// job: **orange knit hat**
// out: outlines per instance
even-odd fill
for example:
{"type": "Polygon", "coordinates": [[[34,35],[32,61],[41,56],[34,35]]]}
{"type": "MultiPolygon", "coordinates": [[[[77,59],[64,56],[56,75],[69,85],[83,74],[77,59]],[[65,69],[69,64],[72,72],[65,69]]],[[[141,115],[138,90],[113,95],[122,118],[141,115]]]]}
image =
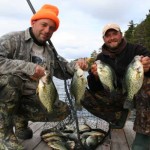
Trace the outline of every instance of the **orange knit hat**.
{"type": "Polygon", "coordinates": [[[58,8],[55,6],[47,4],[45,4],[45,5],[41,7],[41,9],[34,14],[31,19],[31,23],[33,20],[44,19],[50,19],[54,21],[56,25],[56,30],[55,31],[58,29],[59,25],[59,20],[57,16],[58,16],[59,12],[58,8]]]}

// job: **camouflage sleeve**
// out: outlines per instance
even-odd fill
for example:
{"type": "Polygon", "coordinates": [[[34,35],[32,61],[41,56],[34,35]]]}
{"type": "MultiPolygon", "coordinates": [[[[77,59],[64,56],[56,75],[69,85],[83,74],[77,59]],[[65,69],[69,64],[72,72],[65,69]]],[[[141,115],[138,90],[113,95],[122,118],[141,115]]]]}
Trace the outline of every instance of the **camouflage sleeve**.
{"type": "Polygon", "coordinates": [[[18,60],[18,59],[14,57],[17,51],[18,47],[18,42],[20,42],[17,38],[13,36],[5,35],[0,38],[0,74],[11,74],[22,73],[28,75],[33,75],[34,73],[35,64],[28,62],[27,62],[23,60],[18,60]]]}
{"type": "Polygon", "coordinates": [[[54,70],[54,76],[60,79],[68,79],[72,77],[74,73],[75,61],[70,62],[70,63],[65,59],[63,57],[59,56],[59,61],[57,60],[55,61],[54,70]]]}

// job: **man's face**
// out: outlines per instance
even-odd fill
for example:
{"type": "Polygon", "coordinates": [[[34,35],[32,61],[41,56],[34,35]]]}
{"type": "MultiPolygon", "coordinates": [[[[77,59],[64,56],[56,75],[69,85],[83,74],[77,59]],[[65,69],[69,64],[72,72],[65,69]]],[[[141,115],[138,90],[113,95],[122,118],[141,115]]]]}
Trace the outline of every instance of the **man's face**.
{"type": "Polygon", "coordinates": [[[122,38],[122,33],[119,31],[117,31],[113,29],[109,29],[105,34],[103,38],[104,41],[107,47],[109,47],[111,49],[116,49],[121,42],[122,38]]]}
{"type": "Polygon", "coordinates": [[[32,30],[35,37],[40,43],[44,43],[51,38],[52,35],[56,28],[55,22],[53,20],[47,19],[38,19],[40,20],[32,21],[32,30]]]}

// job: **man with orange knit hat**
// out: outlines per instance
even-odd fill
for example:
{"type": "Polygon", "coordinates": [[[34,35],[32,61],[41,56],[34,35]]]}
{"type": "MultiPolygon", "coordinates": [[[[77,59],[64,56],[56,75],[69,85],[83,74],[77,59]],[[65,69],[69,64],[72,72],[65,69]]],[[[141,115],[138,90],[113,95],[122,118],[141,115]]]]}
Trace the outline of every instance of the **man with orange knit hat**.
{"type": "Polygon", "coordinates": [[[32,138],[33,134],[32,130],[28,126],[28,120],[35,121],[60,121],[64,119],[69,115],[70,111],[68,106],[66,103],[59,100],[54,105],[54,111],[50,114],[44,111],[39,102],[39,98],[36,93],[36,90],[38,82],[37,82],[41,77],[45,75],[45,71],[49,71],[52,78],[54,76],[61,79],[67,79],[72,77],[74,73],[74,67],[76,62],[83,70],[87,69],[87,64],[83,58],[73,63],[69,63],[63,58],[61,56],[57,57],[53,50],[53,45],[49,45],[47,41],[50,39],[54,32],[58,29],[59,25],[59,20],[58,15],[59,11],[57,7],[49,4],[45,4],[39,11],[32,16],[31,21],[31,27],[24,31],[15,32],[9,33],[5,35],[0,38],[0,100],[0,148],[5,148],[9,150],[20,150],[24,149],[22,145],[18,142],[17,138],[23,139],[27,139],[32,138]],[[15,131],[14,133],[13,127],[15,127],[15,131]],[[63,65],[60,68],[59,64],[63,65]],[[63,72],[61,68],[65,68],[64,69],[63,72]],[[59,57],[59,63],[57,62],[59,57]]]}

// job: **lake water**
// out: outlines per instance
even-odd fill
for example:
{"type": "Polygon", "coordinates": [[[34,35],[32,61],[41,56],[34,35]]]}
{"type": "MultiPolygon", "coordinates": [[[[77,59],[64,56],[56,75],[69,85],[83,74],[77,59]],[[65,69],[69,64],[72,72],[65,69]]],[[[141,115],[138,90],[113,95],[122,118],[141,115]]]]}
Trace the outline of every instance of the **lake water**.
{"type": "MultiPolygon", "coordinates": [[[[65,98],[66,100],[66,94],[65,89],[64,80],[61,80],[55,77],[53,78],[54,80],[54,82],[58,92],[60,100],[63,100],[63,102],[65,98]]],[[[68,87],[71,81],[71,79],[68,79],[67,82],[68,87]]],[[[85,72],[85,76],[87,77],[88,73],[89,72],[85,72]]]]}
{"type": "MultiPolygon", "coordinates": [[[[78,118],[79,124],[83,124],[86,120],[86,123],[90,125],[93,128],[99,128],[104,130],[107,131],[109,127],[108,125],[110,125],[107,122],[93,115],[83,108],[82,111],[77,111],[78,118]]],[[[67,98],[65,90],[64,80],[61,80],[54,77],[54,82],[57,89],[59,95],[59,99],[63,101],[67,101],[69,104],[69,100],[67,98]]],[[[71,80],[67,80],[67,85],[69,86],[71,82],[71,80]]],[[[74,101],[73,98],[72,100],[74,101]]],[[[86,74],[87,76],[87,73],[86,74]]]]}
{"type": "MultiPolygon", "coordinates": [[[[58,91],[60,100],[64,101],[66,99],[66,95],[64,83],[64,80],[61,80],[54,77],[54,82],[56,87],[58,91]]],[[[131,113],[128,119],[134,121],[135,117],[135,110],[134,110],[132,111],[131,112],[131,113]]],[[[67,80],[67,84],[69,85],[71,81],[72,80],[67,80]]],[[[88,74],[86,71],[85,75],[87,76],[88,74]]]]}
{"type": "MultiPolygon", "coordinates": [[[[89,124],[91,124],[89,125],[93,128],[99,128],[107,131],[109,127],[109,124],[105,121],[93,115],[86,110],[84,109],[81,111],[77,111],[78,118],[79,124],[83,124],[85,121],[86,119],[86,123],[89,124]]],[[[65,102],[69,103],[69,100],[68,100],[66,95],[65,88],[64,80],[61,80],[54,77],[54,82],[57,89],[59,95],[59,99],[63,101],[67,101],[65,102]]],[[[133,110],[128,118],[128,120],[134,121],[135,117],[135,111],[133,110]]],[[[71,82],[71,80],[67,80],[67,85],[69,86],[71,82]]],[[[87,73],[86,74],[87,76],[87,73]]]]}
{"type": "MultiPolygon", "coordinates": [[[[61,80],[54,77],[54,82],[58,92],[60,100],[63,100],[63,102],[66,97],[66,94],[64,84],[64,80],[61,80]]],[[[69,79],[68,81],[70,81],[69,79]]]]}

